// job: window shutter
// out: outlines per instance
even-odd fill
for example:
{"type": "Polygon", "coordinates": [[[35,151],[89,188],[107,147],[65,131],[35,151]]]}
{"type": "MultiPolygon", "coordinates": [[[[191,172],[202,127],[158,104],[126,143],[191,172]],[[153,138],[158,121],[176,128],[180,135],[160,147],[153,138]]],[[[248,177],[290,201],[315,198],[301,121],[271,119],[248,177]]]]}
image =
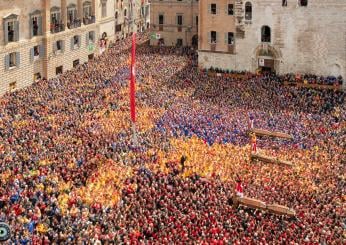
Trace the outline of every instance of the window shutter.
{"type": "Polygon", "coordinates": [[[61,44],[62,50],[62,54],[64,52],[65,48],[65,41],[62,41],[62,46],[61,44]]]}
{"type": "Polygon", "coordinates": [[[18,67],[19,69],[20,65],[20,53],[18,52],[16,52],[16,67],[18,67]]]}
{"type": "Polygon", "coordinates": [[[216,32],[216,42],[217,44],[219,40],[217,39],[219,39],[218,34],[220,33],[216,32]]]}
{"type": "Polygon", "coordinates": [[[42,20],[42,16],[40,16],[42,15],[38,16],[38,33],[39,35],[43,35],[42,28],[43,27],[42,24],[43,26],[42,20]]]}
{"type": "Polygon", "coordinates": [[[184,25],[184,19],[183,14],[181,17],[182,21],[182,25],[184,25]]]}
{"type": "Polygon", "coordinates": [[[175,22],[177,26],[178,24],[178,15],[176,15],[176,19],[175,22]]]}
{"type": "Polygon", "coordinates": [[[9,68],[9,59],[10,61],[9,55],[5,55],[5,60],[4,58],[5,64],[5,70],[8,70],[9,68]]]}
{"type": "Polygon", "coordinates": [[[225,36],[225,43],[228,44],[228,33],[226,31],[225,36]]]}
{"type": "Polygon", "coordinates": [[[15,21],[15,40],[18,41],[19,41],[19,21],[15,21]]]}
{"type": "Polygon", "coordinates": [[[40,57],[43,58],[45,53],[45,49],[43,44],[42,43],[39,47],[40,57]]]}
{"type": "Polygon", "coordinates": [[[211,14],[211,4],[208,4],[208,13],[211,14]]]}
{"type": "Polygon", "coordinates": [[[78,38],[78,46],[81,47],[81,35],[79,35],[78,38]]]}
{"type": "Polygon", "coordinates": [[[208,42],[211,43],[211,32],[208,32],[208,42]]]}
{"type": "Polygon", "coordinates": [[[86,33],[85,37],[86,39],[86,45],[88,48],[89,42],[89,33],[86,33]]]}
{"type": "Polygon", "coordinates": [[[29,30],[30,36],[31,39],[33,36],[33,16],[30,16],[29,19],[29,28],[30,32],[29,30]]]}
{"type": "Polygon", "coordinates": [[[4,21],[3,26],[4,24],[3,28],[4,26],[4,41],[6,45],[8,42],[8,34],[7,30],[8,32],[7,25],[8,27],[8,22],[6,21],[4,21]]]}
{"type": "Polygon", "coordinates": [[[73,36],[70,40],[70,46],[71,50],[74,50],[74,40],[73,36]]]}
{"type": "Polygon", "coordinates": [[[53,44],[53,51],[56,52],[57,50],[57,44],[56,40],[53,44]]]}
{"type": "Polygon", "coordinates": [[[34,58],[34,48],[31,48],[30,51],[30,61],[33,62],[34,58]]]}

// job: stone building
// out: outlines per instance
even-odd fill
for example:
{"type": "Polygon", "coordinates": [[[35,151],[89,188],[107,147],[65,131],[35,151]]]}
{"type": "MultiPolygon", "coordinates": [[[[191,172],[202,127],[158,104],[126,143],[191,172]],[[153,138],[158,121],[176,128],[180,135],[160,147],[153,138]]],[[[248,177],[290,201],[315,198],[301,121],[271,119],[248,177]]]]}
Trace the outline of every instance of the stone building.
{"type": "Polygon", "coordinates": [[[193,46],[197,47],[198,43],[198,39],[197,35],[198,29],[198,8],[199,0],[151,0],[150,5],[150,10],[151,40],[150,39],[151,45],[157,45],[159,44],[169,46],[193,46]]]}
{"type": "Polygon", "coordinates": [[[205,68],[216,67],[227,70],[246,70],[254,72],[258,69],[274,71],[279,74],[292,73],[299,73],[303,74],[310,73],[320,75],[346,76],[346,1],[342,0],[253,0],[245,1],[237,0],[205,0],[200,2],[199,11],[200,16],[199,33],[199,66],[205,68]]]}
{"type": "MultiPolygon", "coordinates": [[[[115,16],[117,3],[124,1],[122,0],[11,0],[0,0],[0,7],[0,49],[0,94],[15,89],[27,86],[40,77],[52,78],[58,74],[70,69],[79,64],[86,62],[104,51],[109,43],[117,39],[115,16]]],[[[141,20],[146,16],[136,15],[142,13],[136,10],[144,7],[145,2],[140,0],[138,5],[134,5],[134,18],[142,21],[145,27],[145,23],[141,20]]],[[[137,31],[136,28],[130,31],[137,31]]]]}

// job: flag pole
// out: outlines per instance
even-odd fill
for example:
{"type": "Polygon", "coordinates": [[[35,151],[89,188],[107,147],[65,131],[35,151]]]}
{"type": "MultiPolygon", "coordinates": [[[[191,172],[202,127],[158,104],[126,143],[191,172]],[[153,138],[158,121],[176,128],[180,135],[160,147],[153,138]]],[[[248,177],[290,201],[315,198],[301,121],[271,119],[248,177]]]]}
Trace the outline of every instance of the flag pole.
{"type": "Polygon", "coordinates": [[[136,45],[136,35],[134,32],[132,35],[132,40],[131,59],[131,67],[130,86],[130,100],[131,120],[133,137],[133,141],[134,145],[137,145],[137,141],[136,122],[136,114],[135,91],[135,65],[136,45]]]}

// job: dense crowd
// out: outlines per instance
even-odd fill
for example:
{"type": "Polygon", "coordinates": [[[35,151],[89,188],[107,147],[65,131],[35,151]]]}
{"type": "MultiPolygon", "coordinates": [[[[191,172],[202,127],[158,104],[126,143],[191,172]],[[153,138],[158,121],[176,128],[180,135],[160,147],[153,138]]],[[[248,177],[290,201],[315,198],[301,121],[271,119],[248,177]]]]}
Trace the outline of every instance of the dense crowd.
{"type": "MultiPolygon", "coordinates": [[[[29,87],[6,95],[0,99],[0,222],[8,222],[12,231],[11,241],[15,244],[112,244],[166,244],[170,243],[227,244],[265,244],[269,243],[298,244],[342,244],[346,243],[345,178],[346,119],[345,93],[341,91],[286,87],[278,81],[282,78],[272,74],[256,75],[247,73],[213,76],[197,68],[194,54],[178,54],[174,48],[153,48],[142,44],[137,51],[137,140],[134,142],[129,118],[128,85],[129,40],[123,40],[93,60],[50,80],[43,80],[29,87]],[[278,157],[293,162],[293,168],[249,161],[249,141],[247,132],[250,117],[254,122],[254,127],[285,132],[295,136],[293,141],[264,138],[257,139],[260,153],[278,157]],[[240,176],[244,189],[244,195],[295,209],[297,214],[294,218],[271,214],[265,211],[233,206],[235,175],[240,176]],[[183,154],[187,156],[186,164],[182,167],[179,160],[183,154]]],[[[147,37],[139,34],[137,42],[144,42],[147,37]]]]}

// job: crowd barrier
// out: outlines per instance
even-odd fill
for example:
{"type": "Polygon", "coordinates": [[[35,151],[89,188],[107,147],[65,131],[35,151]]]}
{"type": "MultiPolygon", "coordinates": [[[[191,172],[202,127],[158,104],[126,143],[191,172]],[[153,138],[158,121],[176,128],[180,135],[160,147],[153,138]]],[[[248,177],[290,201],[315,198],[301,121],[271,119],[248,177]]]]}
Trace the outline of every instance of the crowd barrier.
{"type": "Polygon", "coordinates": [[[286,86],[293,86],[306,88],[310,88],[324,90],[328,89],[331,90],[337,90],[341,91],[342,90],[342,86],[340,85],[335,85],[317,84],[311,84],[307,83],[291,82],[285,81],[284,84],[286,86]]]}

